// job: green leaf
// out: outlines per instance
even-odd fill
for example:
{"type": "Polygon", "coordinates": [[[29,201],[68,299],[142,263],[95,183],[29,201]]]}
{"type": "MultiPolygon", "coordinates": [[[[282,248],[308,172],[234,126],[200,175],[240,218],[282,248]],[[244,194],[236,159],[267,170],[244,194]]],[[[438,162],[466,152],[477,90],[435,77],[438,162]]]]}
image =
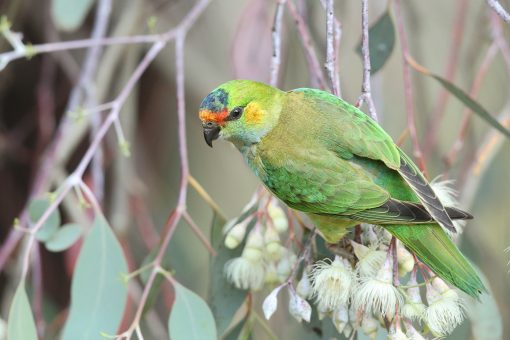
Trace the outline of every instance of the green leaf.
{"type": "MultiPolygon", "coordinates": [[[[382,68],[391,55],[395,44],[395,29],[390,15],[387,10],[369,29],[369,46],[371,69],[371,73],[374,74],[382,68]]],[[[355,51],[362,57],[361,46],[361,39],[355,51]]]]}
{"type": "MultiPolygon", "coordinates": [[[[39,241],[44,242],[50,239],[57,231],[61,221],[59,210],[55,209],[36,234],[35,236],[39,241]]],[[[37,223],[44,213],[49,207],[51,205],[51,201],[48,199],[35,199],[30,202],[28,209],[29,211],[29,216],[32,223],[37,223]]]]}
{"type": "Polygon", "coordinates": [[[217,336],[216,327],[212,313],[205,301],[196,294],[178,283],[174,282],[175,296],[175,301],[170,314],[168,324],[169,333],[172,340],[205,340],[209,339],[216,340],[217,336]]]}
{"type": "Polygon", "coordinates": [[[78,258],[72,281],[71,292],[71,303],[69,317],[64,327],[62,340],[87,339],[100,339],[100,333],[115,334],[119,326],[125,307],[127,299],[127,286],[122,280],[122,274],[128,271],[122,248],[104,217],[96,216],[93,227],[85,239],[78,258]]]}
{"type": "Polygon", "coordinates": [[[501,133],[510,138],[510,131],[503,126],[484,108],[477,102],[461,89],[452,83],[441,77],[433,74],[428,74],[435,79],[440,82],[442,86],[462,102],[470,109],[478,115],[488,123],[501,132],[501,133]]]}
{"type": "Polygon", "coordinates": [[[31,339],[37,340],[37,335],[35,323],[25,289],[24,280],[18,286],[11,304],[9,313],[7,330],[8,340],[33,340],[31,339]]]}
{"type": "MultiPolygon", "coordinates": [[[[212,258],[211,271],[211,282],[209,288],[209,300],[219,334],[222,335],[227,329],[231,322],[234,315],[244,302],[249,291],[236,289],[225,277],[224,272],[225,263],[231,259],[240,256],[244,246],[244,242],[234,249],[229,249],[224,246],[224,242],[223,227],[226,223],[224,219],[215,214],[213,218],[211,233],[212,244],[218,255],[212,258]]],[[[237,220],[242,220],[252,213],[256,207],[252,207],[237,220]]],[[[247,227],[247,236],[255,223],[254,219],[247,227]]]]}
{"type": "Polygon", "coordinates": [[[48,250],[54,252],[59,252],[65,250],[73,245],[79,238],[81,234],[81,227],[77,224],[66,224],[59,229],[49,240],[45,242],[45,245],[48,250]]]}
{"type": "Polygon", "coordinates": [[[73,31],[80,27],[84,21],[94,2],[94,0],[52,0],[51,5],[51,12],[53,20],[56,26],[60,29],[66,31],[73,31]]]}

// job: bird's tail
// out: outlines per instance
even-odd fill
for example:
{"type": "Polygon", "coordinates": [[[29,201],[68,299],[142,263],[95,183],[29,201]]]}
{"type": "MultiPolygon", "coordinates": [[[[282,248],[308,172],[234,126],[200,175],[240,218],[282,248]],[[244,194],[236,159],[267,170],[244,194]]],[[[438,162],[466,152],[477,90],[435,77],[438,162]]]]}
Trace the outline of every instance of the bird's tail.
{"type": "Polygon", "coordinates": [[[442,228],[437,224],[422,224],[420,225],[384,225],[385,228],[398,239],[408,248],[424,263],[441,278],[451,284],[473,297],[478,298],[481,293],[487,291],[480,278],[471,264],[462,254],[456,246],[450,239],[442,228]]]}

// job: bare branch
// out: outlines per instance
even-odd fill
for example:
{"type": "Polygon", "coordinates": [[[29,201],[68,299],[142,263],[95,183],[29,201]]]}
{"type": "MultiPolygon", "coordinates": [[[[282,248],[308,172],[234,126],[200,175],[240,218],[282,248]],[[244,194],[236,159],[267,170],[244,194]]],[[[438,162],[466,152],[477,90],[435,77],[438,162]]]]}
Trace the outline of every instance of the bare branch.
{"type": "Polygon", "coordinates": [[[281,44],[282,26],[282,22],[284,9],[284,5],[287,0],[278,0],[277,6],[275,12],[274,21],[272,29],[272,56],[270,68],[270,85],[277,86],[279,77],[279,73],[281,60],[281,44]]]}
{"type": "Polygon", "coordinates": [[[341,35],[341,25],[334,15],[334,0],[325,0],[325,4],[324,4],[326,12],[326,25],[327,37],[326,62],[325,67],[328,72],[332,87],[332,93],[341,98],[341,90],[338,69],[338,63],[337,58],[339,50],[338,51],[341,35]]]}
{"type": "MultiPolygon", "coordinates": [[[[455,11],[456,15],[454,27],[452,35],[448,60],[444,74],[444,78],[449,81],[453,81],[459,62],[459,55],[461,48],[462,39],[464,34],[466,17],[468,6],[468,0],[457,0],[457,7],[455,11]]],[[[450,94],[446,89],[442,88],[440,91],[437,102],[430,121],[429,122],[424,144],[424,157],[427,158],[430,153],[435,147],[437,143],[437,133],[439,129],[450,94]]]]}
{"type": "Polygon", "coordinates": [[[287,2],[287,7],[296,24],[299,34],[300,39],[305,52],[305,56],[310,70],[311,82],[313,87],[318,87],[323,89],[328,88],[314,48],[312,42],[311,36],[307,26],[302,16],[298,12],[298,11],[293,1],[288,0],[287,2]]]}
{"type": "Polygon", "coordinates": [[[403,73],[405,93],[405,98],[409,132],[412,142],[414,155],[417,160],[418,166],[422,172],[425,172],[425,165],[422,152],[418,140],[415,119],[415,115],[413,99],[413,94],[411,77],[409,65],[407,61],[409,56],[409,51],[401,11],[400,0],[395,0],[394,4],[397,23],[398,33],[400,39],[403,61],[403,73]]]}
{"type": "Polygon", "coordinates": [[[378,120],[376,111],[371,94],[371,85],[370,81],[371,71],[371,67],[369,45],[368,5],[368,4],[368,0],[362,0],[362,47],[363,69],[363,73],[362,94],[358,101],[359,108],[366,101],[368,109],[370,115],[374,120],[378,120]]]}
{"type": "Polygon", "coordinates": [[[510,24],[510,15],[497,0],[486,0],[487,4],[506,22],[510,24]]]}

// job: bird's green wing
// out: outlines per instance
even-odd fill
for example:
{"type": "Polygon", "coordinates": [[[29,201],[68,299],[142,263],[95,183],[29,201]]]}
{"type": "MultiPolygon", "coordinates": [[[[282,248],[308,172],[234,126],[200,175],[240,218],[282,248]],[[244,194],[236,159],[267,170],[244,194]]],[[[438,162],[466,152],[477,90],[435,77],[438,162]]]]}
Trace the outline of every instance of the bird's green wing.
{"type": "Polygon", "coordinates": [[[303,94],[302,100],[311,106],[314,111],[318,113],[314,115],[314,119],[319,122],[323,128],[323,133],[320,137],[323,143],[336,152],[345,159],[349,159],[354,155],[371,159],[383,161],[387,166],[393,169],[398,169],[400,165],[400,154],[398,148],[388,134],[374,121],[368,116],[357,108],[335,96],[327,92],[319,90],[306,88],[294,90],[290,93],[303,94]]]}
{"type": "Polygon", "coordinates": [[[303,95],[304,102],[311,106],[314,111],[318,113],[315,118],[323,121],[324,130],[320,137],[325,146],[334,151],[342,158],[349,159],[355,156],[381,161],[388,167],[398,172],[419,198],[424,207],[433,218],[440,224],[451,231],[455,232],[454,225],[446,210],[426,180],[417,167],[407,155],[397,147],[389,135],[373,120],[358,109],[337,97],[323,91],[310,89],[297,89],[294,93],[303,95]]]}
{"type": "Polygon", "coordinates": [[[261,144],[259,152],[259,167],[257,171],[266,186],[279,198],[292,208],[308,213],[321,214],[347,215],[355,212],[380,206],[390,198],[389,193],[371,181],[361,169],[356,169],[348,162],[336,156],[333,152],[323,149],[316,150],[291,147],[283,148],[265,148],[261,144]]]}

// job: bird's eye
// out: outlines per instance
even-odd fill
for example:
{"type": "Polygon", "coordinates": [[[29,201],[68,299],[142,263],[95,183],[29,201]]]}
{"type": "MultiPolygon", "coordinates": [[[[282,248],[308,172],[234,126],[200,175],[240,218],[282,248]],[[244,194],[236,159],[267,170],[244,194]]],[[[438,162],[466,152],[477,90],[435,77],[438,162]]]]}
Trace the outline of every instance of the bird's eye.
{"type": "Polygon", "coordinates": [[[230,119],[235,120],[240,118],[242,114],[243,110],[243,108],[241,107],[235,107],[230,113],[230,119]]]}

